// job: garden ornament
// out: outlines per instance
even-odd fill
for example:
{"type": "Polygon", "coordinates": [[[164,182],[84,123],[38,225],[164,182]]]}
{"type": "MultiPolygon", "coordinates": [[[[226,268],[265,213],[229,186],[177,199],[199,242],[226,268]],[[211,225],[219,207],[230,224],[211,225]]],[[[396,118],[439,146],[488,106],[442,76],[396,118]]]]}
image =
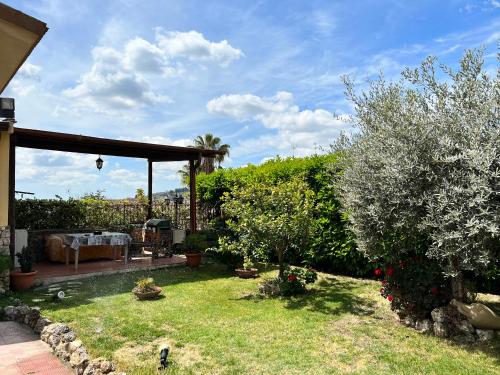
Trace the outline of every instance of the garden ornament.
{"type": "Polygon", "coordinates": [[[54,302],[58,302],[63,299],[65,298],[65,294],[64,291],[60,291],[56,294],[54,294],[52,298],[54,302]]]}
{"type": "Polygon", "coordinates": [[[160,365],[159,370],[164,369],[166,369],[168,365],[168,360],[167,358],[169,353],[169,349],[168,345],[165,344],[160,347],[160,365]]]}
{"type": "Polygon", "coordinates": [[[500,317],[495,314],[491,309],[484,305],[480,303],[474,303],[469,305],[454,299],[449,303],[456,307],[459,312],[466,317],[471,324],[475,327],[479,329],[488,330],[500,330],[500,317]]]}

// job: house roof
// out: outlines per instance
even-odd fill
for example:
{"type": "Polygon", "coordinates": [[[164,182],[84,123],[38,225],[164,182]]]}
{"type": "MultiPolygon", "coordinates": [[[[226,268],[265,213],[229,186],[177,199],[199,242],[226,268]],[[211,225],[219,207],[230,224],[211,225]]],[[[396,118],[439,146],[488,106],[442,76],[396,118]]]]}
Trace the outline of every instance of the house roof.
{"type": "Polygon", "coordinates": [[[154,161],[173,161],[198,160],[202,157],[214,157],[225,154],[222,151],[208,150],[191,147],[184,147],[119,140],[79,135],[38,130],[15,127],[13,133],[15,145],[21,147],[49,150],[91,154],[96,154],[125,157],[142,158],[154,161]]]}
{"type": "Polygon", "coordinates": [[[4,4],[0,2],[0,94],[2,92],[41,39],[48,29],[45,23],[38,20],[4,4]]]}

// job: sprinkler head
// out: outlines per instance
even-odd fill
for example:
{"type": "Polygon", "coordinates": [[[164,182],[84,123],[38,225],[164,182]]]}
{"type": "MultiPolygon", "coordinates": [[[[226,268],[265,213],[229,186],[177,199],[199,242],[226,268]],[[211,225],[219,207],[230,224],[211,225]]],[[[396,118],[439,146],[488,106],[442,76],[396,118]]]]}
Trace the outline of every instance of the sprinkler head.
{"type": "Polygon", "coordinates": [[[165,344],[160,347],[160,365],[159,370],[166,369],[168,365],[168,359],[169,349],[168,345],[165,344]]]}

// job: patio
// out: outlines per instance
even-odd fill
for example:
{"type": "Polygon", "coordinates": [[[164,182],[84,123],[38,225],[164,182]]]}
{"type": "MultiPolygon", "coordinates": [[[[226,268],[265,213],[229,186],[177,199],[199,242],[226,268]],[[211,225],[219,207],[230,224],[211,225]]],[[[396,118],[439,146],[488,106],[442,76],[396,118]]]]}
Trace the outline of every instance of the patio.
{"type": "Polygon", "coordinates": [[[184,256],[174,255],[172,257],[166,258],[153,259],[150,257],[134,257],[126,264],[123,259],[113,260],[108,260],[88,261],[80,263],[78,270],[76,271],[72,264],[65,266],[61,264],[48,261],[43,261],[36,264],[36,268],[38,272],[35,282],[36,285],[46,285],[57,282],[82,279],[97,276],[131,272],[149,270],[153,270],[181,266],[185,266],[186,260],[184,256]]]}

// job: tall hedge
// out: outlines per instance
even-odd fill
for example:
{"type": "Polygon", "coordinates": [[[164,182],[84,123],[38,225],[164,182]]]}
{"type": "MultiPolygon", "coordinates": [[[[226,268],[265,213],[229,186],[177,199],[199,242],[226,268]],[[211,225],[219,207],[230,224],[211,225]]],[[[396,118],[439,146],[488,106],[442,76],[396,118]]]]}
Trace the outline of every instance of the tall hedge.
{"type": "Polygon", "coordinates": [[[197,180],[197,192],[202,203],[217,210],[220,206],[222,197],[225,192],[230,192],[233,188],[259,182],[276,183],[290,180],[293,176],[302,175],[309,186],[315,193],[315,205],[313,229],[314,239],[308,248],[294,254],[292,258],[296,264],[306,261],[317,268],[333,272],[357,276],[367,275],[371,268],[366,258],[356,249],[352,234],[347,228],[347,220],[340,210],[340,206],[335,188],[331,186],[332,174],[340,172],[337,155],[332,154],[319,155],[303,158],[277,158],[266,162],[258,166],[250,165],[246,167],[217,170],[209,175],[201,174],[197,180]]]}

